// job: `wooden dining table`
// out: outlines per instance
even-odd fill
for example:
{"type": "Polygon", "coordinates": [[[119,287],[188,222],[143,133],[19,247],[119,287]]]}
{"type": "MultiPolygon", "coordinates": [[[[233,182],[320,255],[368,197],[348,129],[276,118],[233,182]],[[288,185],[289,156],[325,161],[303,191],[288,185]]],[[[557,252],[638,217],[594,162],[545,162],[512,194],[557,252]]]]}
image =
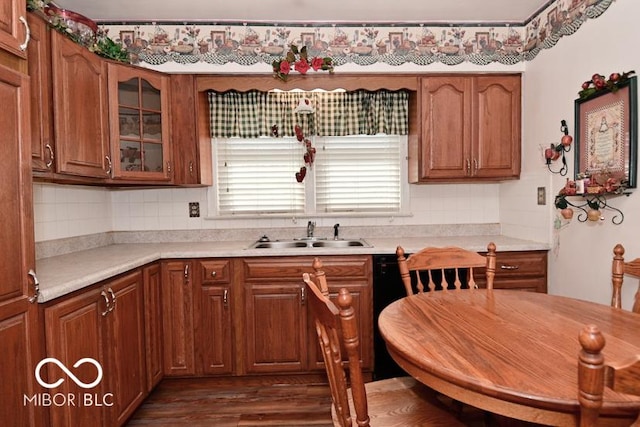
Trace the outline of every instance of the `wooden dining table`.
{"type": "MultiPolygon", "coordinates": [[[[604,363],[620,363],[640,354],[640,315],[593,302],[539,293],[505,290],[467,289],[430,292],[405,297],[387,306],[381,313],[378,320],[380,332],[393,359],[410,375],[435,390],[454,399],[491,412],[518,419],[553,426],[574,426],[579,424],[579,410],[577,376],[578,355],[580,348],[578,334],[586,324],[596,324],[605,336],[604,363]]],[[[606,389],[601,413],[602,425],[628,425],[640,408],[640,399],[606,389]]]]}

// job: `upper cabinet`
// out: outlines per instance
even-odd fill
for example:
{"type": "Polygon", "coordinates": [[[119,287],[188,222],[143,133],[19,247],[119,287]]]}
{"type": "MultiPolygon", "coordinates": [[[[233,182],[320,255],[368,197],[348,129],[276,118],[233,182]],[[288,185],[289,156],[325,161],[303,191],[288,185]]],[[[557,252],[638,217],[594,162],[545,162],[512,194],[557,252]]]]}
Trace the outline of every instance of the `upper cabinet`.
{"type": "Polygon", "coordinates": [[[114,163],[109,155],[107,80],[107,64],[103,59],[57,32],[51,33],[55,144],[57,149],[56,164],[57,173],[105,179],[109,177],[114,163]]]}
{"type": "Polygon", "coordinates": [[[31,131],[31,147],[32,169],[35,176],[50,176],[54,173],[55,150],[53,138],[53,118],[51,68],[50,28],[43,19],[29,12],[27,19],[31,33],[30,41],[27,52],[28,56],[28,73],[30,77],[30,97],[31,115],[30,119],[31,131]]]}
{"type": "Polygon", "coordinates": [[[1,49],[21,58],[26,59],[26,49],[29,39],[29,32],[26,17],[26,0],[4,0],[0,9],[0,49],[1,49]]]}
{"type": "Polygon", "coordinates": [[[419,139],[410,139],[409,162],[410,182],[443,182],[497,180],[518,178],[520,173],[521,96],[520,75],[455,76],[422,77],[419,93],[419,139]]]}
{"type": "Polygon", "coordinates": [[[169,77],[156,72],[126,65],[109,64],[108,71],[110,115],[109,116],[111,143],[111,154],[113,161],[113,179],[119,179],[169,181],[172,172],[169,142],[169,77]]]}

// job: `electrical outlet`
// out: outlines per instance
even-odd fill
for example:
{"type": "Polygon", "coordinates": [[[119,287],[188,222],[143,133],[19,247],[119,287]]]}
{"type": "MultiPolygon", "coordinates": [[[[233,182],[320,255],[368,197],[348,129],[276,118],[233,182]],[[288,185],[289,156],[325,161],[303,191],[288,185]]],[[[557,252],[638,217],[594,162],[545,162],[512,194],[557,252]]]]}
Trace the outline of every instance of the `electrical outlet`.
{"type": "Polygon", "coordinates": [[[189,217],[200,217],[200,209],[199,202],[189,202],[189,217]]]}
{"type": "Polygon", "coordinates": [[[546,187],[538,187],[537,190],[537,204],[540,205],[546,205],[546,187]]]}

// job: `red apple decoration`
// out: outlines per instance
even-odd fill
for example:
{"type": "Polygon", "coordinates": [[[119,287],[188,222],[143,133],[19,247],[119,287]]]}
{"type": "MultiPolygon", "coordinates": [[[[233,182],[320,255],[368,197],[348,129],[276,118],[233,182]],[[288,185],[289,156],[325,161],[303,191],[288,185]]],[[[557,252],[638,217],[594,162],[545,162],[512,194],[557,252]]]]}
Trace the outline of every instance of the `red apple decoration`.
{"type": "Polygon", "coordinates": [[[620,78],[621,77],[619,73],[612,73],[609,78],[612,82],[617,82],[620,78]]]}
{"type": "Polygon", "coordinates": [[[571,208],[568,207],[563,209],[560,212],[563,217],[564,218],[568,220],[572,219],[574,212],[571,208]]]}
{"type": "Polygon", "coordinates": [[[591,85],[591,81],[587,81],[583,82],[581,87],[582,87],[583,90],[587,90],[591,85]]]}
{"type": "Polygon", "coordinates": [[[595,209],[592,209],[588,211],[587,216],[589,221],[597,221],[601,219],[601,215],[600,211],[595,209]]]}
{"type": "Polygon", "coordinates": [[[567,147],[571,145],[573,138],[569,135],[563,135],[561,139],[561,144],[565,147],[567,147]]]}

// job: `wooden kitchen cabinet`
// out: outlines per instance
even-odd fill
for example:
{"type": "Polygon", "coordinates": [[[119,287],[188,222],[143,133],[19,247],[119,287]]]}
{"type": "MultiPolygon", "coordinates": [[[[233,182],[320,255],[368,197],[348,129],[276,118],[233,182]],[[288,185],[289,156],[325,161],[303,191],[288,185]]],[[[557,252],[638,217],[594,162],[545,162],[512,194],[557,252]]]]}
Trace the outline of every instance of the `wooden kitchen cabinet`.
{"type": "Polygon", "coordinates": [[[196,111],[195,76],[187,74],[174,74],[170,76],[171,90],[171,101],[170,105],[171,115],[171,141],[173,149],[174,166],[173,183],[179,185],[196,185],[201,183],[200,174],[200,161],[199,163],[197,132],[195,124],[197,115],[196,111]]]}
{"type": "Polygon", "coordinates": [[[232,301],[235,295],[232,285],[232,262],[228,259],[206,259],[195,261],[195,276],[196,284],[195,289],[197,294],[194,299],[195,314],[196,344],[197,369],[198,374],[211,375],[232,374],[234,369],[233,360],[234,355],[232,313],[232,301]]]}
{"type": "Polygon", "coordinates": [[[34,404],[24,404],[23,395],[31,397],[41,391],[34,378],[34,367],[44,357],[40,343],[42,330],[37,303],[37,280],[35,274],[35,254],[33,229],[32,186],[30,169],[29,126],[29,88],[27,75],[5,67],[0,57],[0,102],[2,106],[0,117],[0,186],[0,252],[3,258],[0,268],[0,341],[2,348],[0,355],[0,394],[0,419],[4,425],[27,426],[43,426],[43,409],[34,404]]]}
{"type": "Polygon", "coordinates": [[[145,341],[146,355],[145,359],[146,365],[147,391],[149,392],[159,383],[163,376],[164,370],[163,355],[162,303],[161,288],[161,271],[159,263],[155,263],[143,268],[144,298],[145,341]]]}
{"type": "Polygon", "coordinates": [[[27,51],[28,57],[28,71],[31,81],[30,87],[31,125],[31,147],[32,169],[35,176],[42,177],[51,177],[55,171],[55,149],[53,127],[53,121],[51,59],[51,30],[45,20],[29,12],[27,19],[31,33],[31,37],[27,51]]]}
{"type": "Polygon", "coordinates": [[[168,260],[162,262],[162,305],[164,358],[164,376],[193,376],[196,372],[195,364],[193,302],[193,260],[168,260]]]}
{"type": "Polygon", "coordinates": [[[521,133],[521,88],[519,75],[456,75],[425,77],[421,78],[420,95],[420,140],[410,139],[409,177],[411,182],[444,182],[498,180],[518,178],[520,173],[521,151],[520,145],[521,133]]]}
{"type": "Polygon", "coordinates": [[[0,52],[0,56],[4,56],[4,52],[14,55],[19,58],[27,59],[26,48],[28,44],[28,25],[26,19],[26,0],[5,0],[0,10],[0,48],[3,52],[0,52]]]}
{"type": "MultiPolygon", "coordinates": [[[[312,319],[306,304],[306,288],[301,279],[303,272],[312,272],[313,257],[270,257],[266,258],[249,258],[242,261],[242,271],[244,310],[243,322],[244,338],[240,344],[244,353],[244,368],[248,374],[257,373],[300,373],[323,370],[322,358],[316,343],[317,338],[312,326],[312,319]]],[[[356,308],[360,328],[363,369],[368,369],[373,367],[372,309],[371,256],[323,256],[322,261],[332,294],[336,295],[339,288],[346,287],[356,293],[356,308]]]]}
{"type": "MultiPolygon", "coordinates": [[[[50,394],[57,393],[72,394],[84,402],[85,392],[91,395],[91,404],[65,405],[51,405],[50,410],[51,426],[66,426],[89,425],[121,426],[139,405],[147,394],[144,349],[143,287],[142,272],[137,270],[126,274],[44,308],[47,356],[55,358],[67,367],[72,367],[79,359],[92,358],[101,365],[103,373],[102,381],[90,389],[82,388],[72,380],[64,381],[57,387],[50,390],[50,394]]],[[[74,374],[86,385],[96,380],[96,368],[90,363],[84,363],[73,369],[74,374]]],[[[52,383],[66,375],[56,364],[48,363],[48,382],[52,383]]]]}
{"type": "Polygon", "coordinates": [[[112,178],[116,180],[122,179],[148,181],[167,181],[171,179],[172,168],[170,143],[169,92],[169,77],[158,72],[128,65],[108,63],[109,108],[109,119],[112,167],[112,178]]]}
{"type": "MultiPolygon", "coordinates": [[[[494,289],[509,289],[547,293],[547,251],[526,251],[500,252],[499,249],[496,253],[496,274],[494,280],[494,289]]],[[[474,269],[474,278],[479,287],[486,287],[485,268],[474,269]]]]}
{"type": "Polygon", "coordinates": [[[103,59],[59,33],[54,31],[51,36],[53,96],[54,106],[54,129],[57,154],[55,160],[58,173],[98,179],[98,182],[109,178],[113,167],[113,160],[109,154],[108,104],[107,95],[107,64],[103,59]]]}

